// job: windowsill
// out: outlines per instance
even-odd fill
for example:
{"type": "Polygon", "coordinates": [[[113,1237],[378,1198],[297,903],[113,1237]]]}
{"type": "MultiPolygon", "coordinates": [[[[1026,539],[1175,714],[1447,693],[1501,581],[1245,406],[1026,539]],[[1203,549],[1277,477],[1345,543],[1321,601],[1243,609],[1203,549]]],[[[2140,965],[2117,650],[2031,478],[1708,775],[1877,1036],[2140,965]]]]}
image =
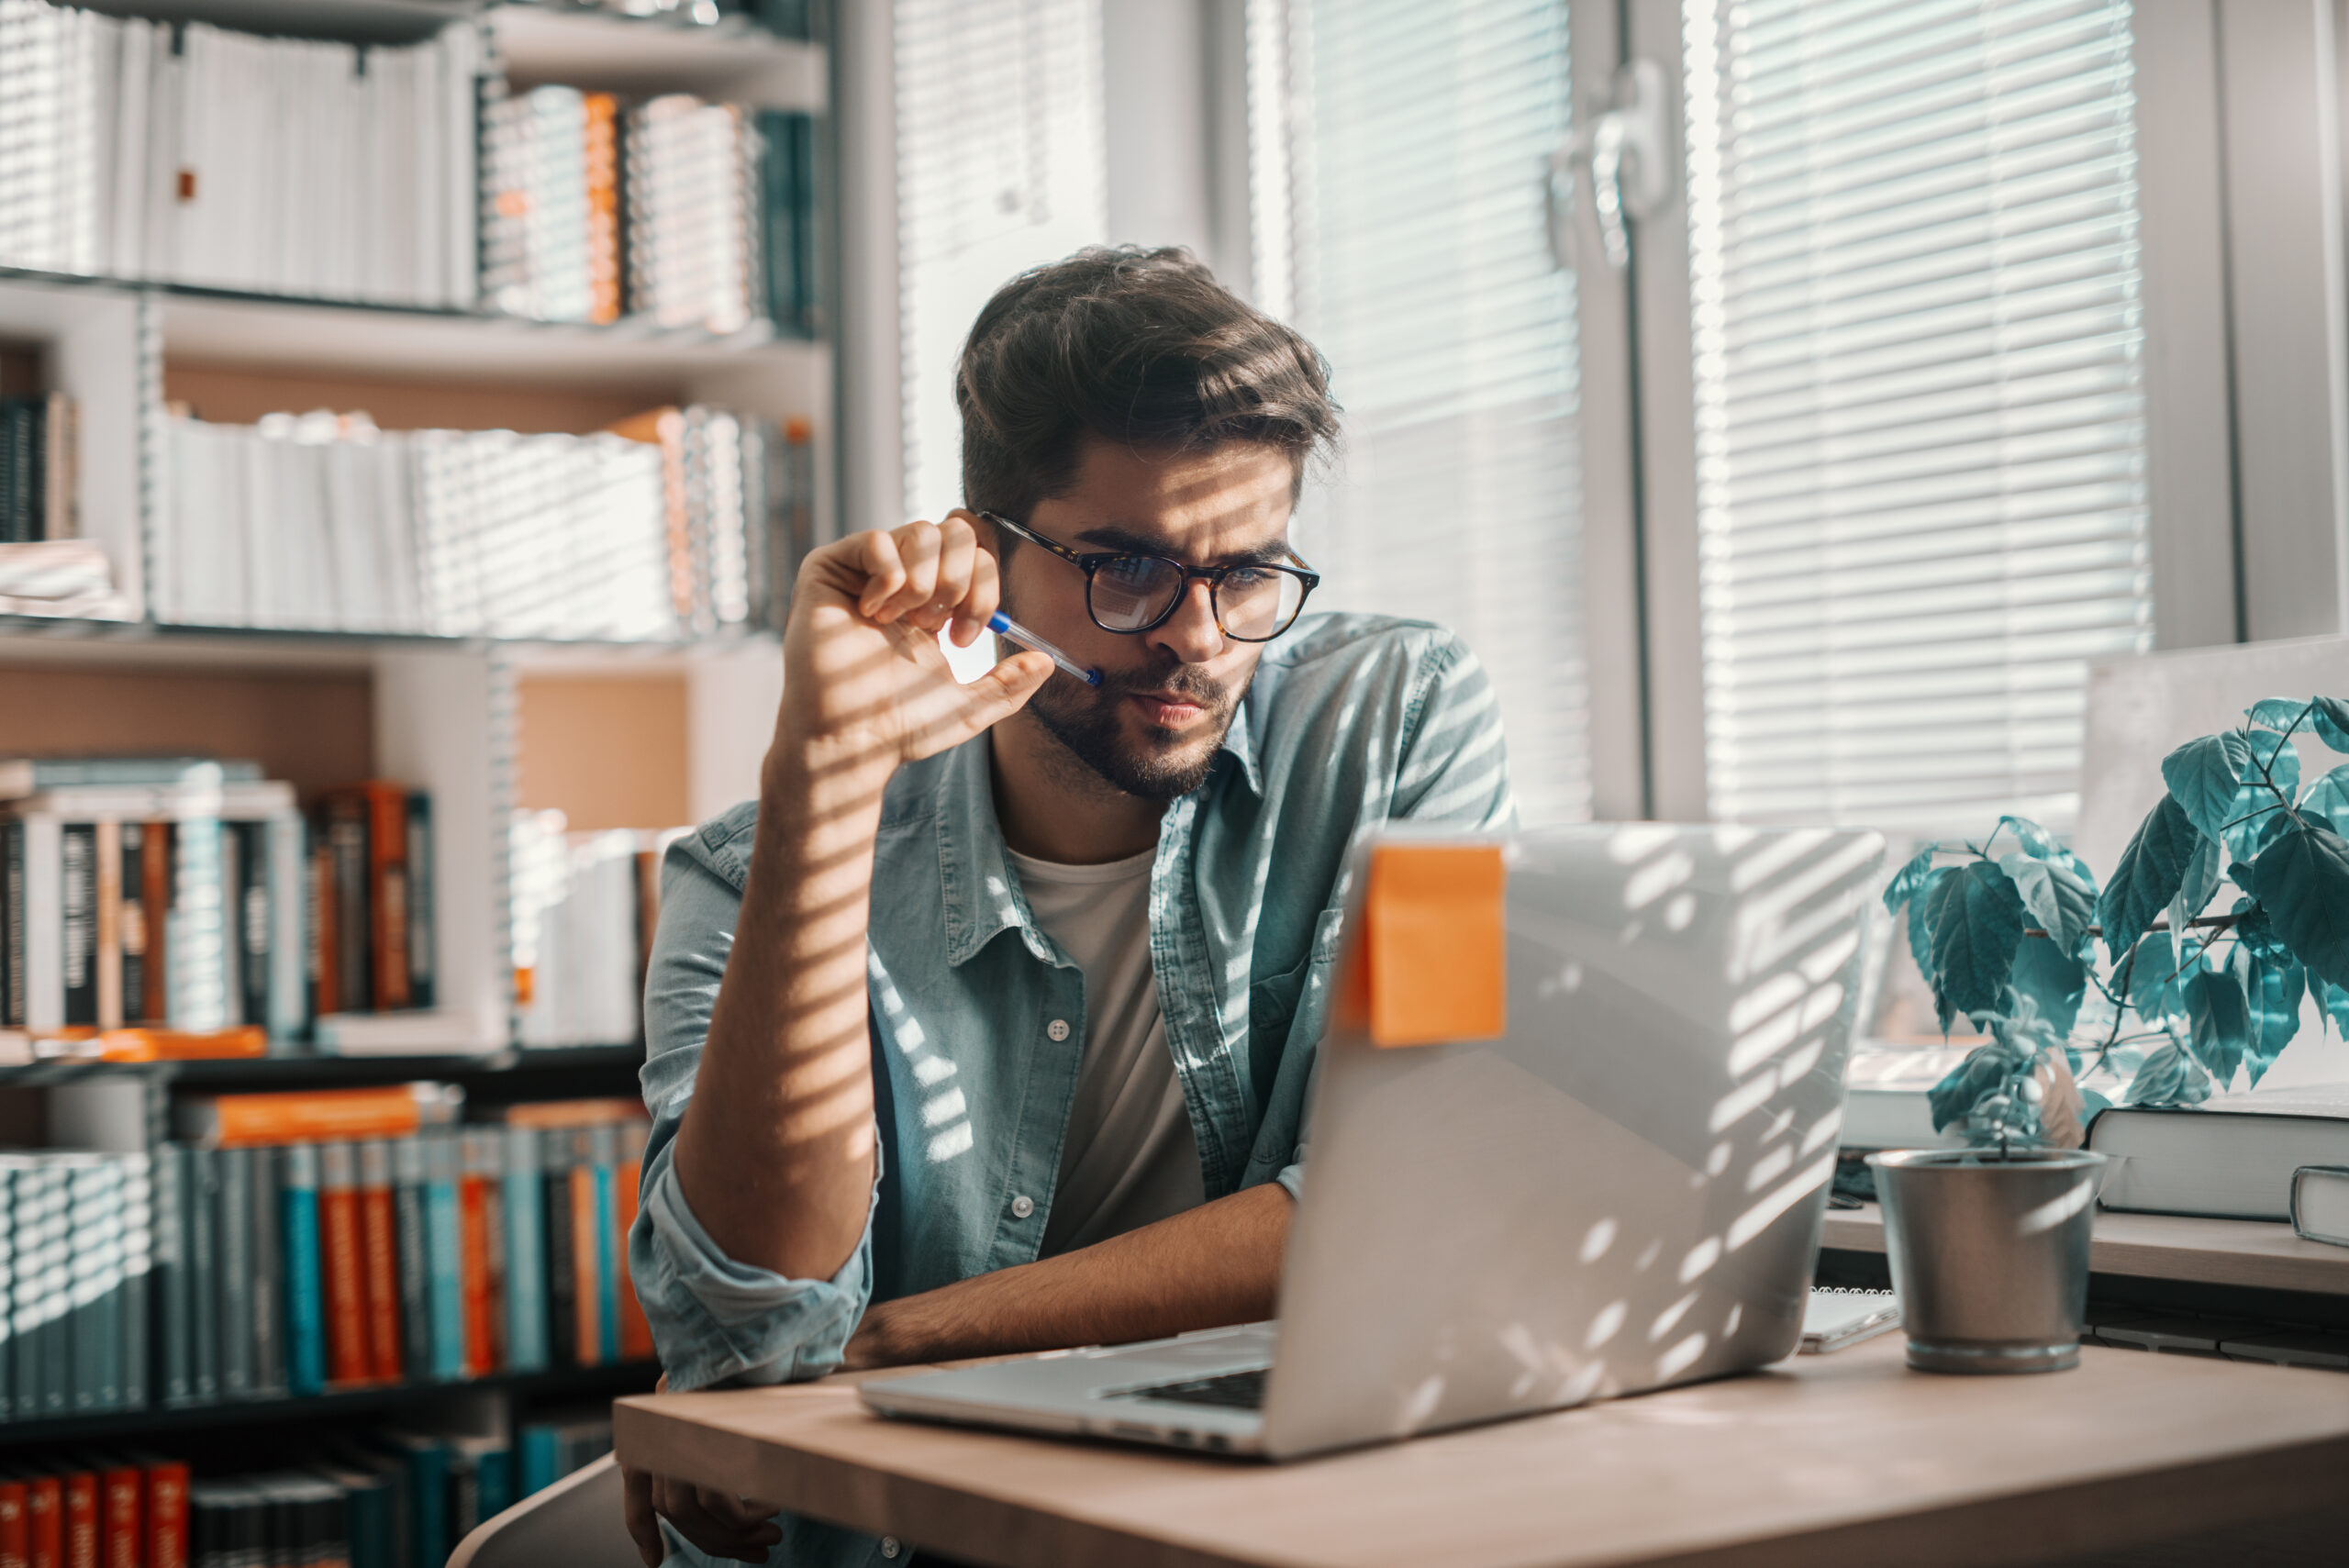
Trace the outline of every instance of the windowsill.
{"type": "MultiPolygon", "coordinates": [[[[2299,1239],[2287,1223],[2101,1212],[2096,1216],[2090,1263],[2091,1273],[2349,1296],[2349,1249],[2299,1239]]],[[[1880,1210],[1873,1203],[1856,1210],[1828,1210],[1821,1244],[1827,1249],[1880,1253],[1886,1251],[1880,1210]]]]}

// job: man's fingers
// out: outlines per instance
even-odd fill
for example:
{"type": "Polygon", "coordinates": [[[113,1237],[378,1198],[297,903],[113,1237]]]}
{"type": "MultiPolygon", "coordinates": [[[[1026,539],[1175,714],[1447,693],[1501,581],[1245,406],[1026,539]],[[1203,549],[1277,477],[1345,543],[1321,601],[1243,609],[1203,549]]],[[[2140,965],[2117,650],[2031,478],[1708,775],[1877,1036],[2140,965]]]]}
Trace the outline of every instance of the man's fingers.
{"type": "Polygon", "coordinates": [[[1000,595],[997,562],[991,553],[974,549],[968,586],[953,614],[947,633],[956,647],[969,647],[985,630],[987,620],[998,606],[1000,595]]]}
{"type": "Polygon", "coordinates": [[[876,616],[881,606],[904,584],[906,573],[896,540],[892,534],[875,530],[859,537],[858,562],[864,571],[866,579],[858,599],[859,612],[870,619],[876,616]]]}
{"type": "Polygon", "coordinates": [[[902,566],[902,575],[892,591],[866,612],[873,620],[885,624],[927,607],[936,596],[939,562],[942,548],[941,531],[935,524],[918,521],[893,530],[890,536],[902,566]]]}
{"type": "Polygon", "coordinates": [[[949,627],[969,592],[978,551],[974,532],[959,517],[952,517],[939,529],[940,551],[930,597],[909,613],[907,617],[926,630],[934,632],[949,627]]]}
{"type": "Polygon", "coordinates": [[[1002,661],[963,688],[968,706],[966,709],[973,733],[994,725],[1021,708],[1053,673],[1056,668],[1048,655],[1028,650],[1002,661]]]}
{"type": "Polygon", "coordinates": [[[780,1540],[780,1531],[770,1520],[748,1529],[711,1511],[702,1499],[707,1495],[701,1489],[672,1479],[663,1482],[658,1509],[686,1540],[707,1554],[751,1562],[763,1562],[769,1548],[780,1540]]]}
{"type": "Polygon", "coordinates": [[[660,1531],[652,1500],[652,1478],[648,1473],[621,1466],[625,1526],[647,1568],[659,1568],[665,1555],[665,1544],[660,1531]]]}
{"type": "Polygon", "coordinates": [[[780,1509],[780,1505],[740,1497],[720,1489],[696,1487],[696,1498],[706,1509],[747,1533],[771,1528],[770,1521],[780,1509]]]}

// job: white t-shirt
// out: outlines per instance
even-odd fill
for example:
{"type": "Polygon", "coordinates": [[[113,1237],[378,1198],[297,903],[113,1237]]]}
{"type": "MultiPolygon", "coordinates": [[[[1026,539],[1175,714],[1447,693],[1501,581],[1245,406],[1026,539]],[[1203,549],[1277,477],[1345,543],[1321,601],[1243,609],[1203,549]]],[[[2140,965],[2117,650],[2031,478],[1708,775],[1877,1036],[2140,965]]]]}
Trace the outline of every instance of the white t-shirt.
{"type": "Polygon", "coordinates": [[[1037,924],[1080,966],[1084,975],[1086,1018],[1077,1083],[1041,1251],[1048,1256],[1080,1248],[1184,1211],[1204,1201],[1203,1178],[1195,1139],[1169,1050],[1149,948],[1148,898],[1153,851],[1108,864],[1065,866],[1008,851],[1037,924]]]}

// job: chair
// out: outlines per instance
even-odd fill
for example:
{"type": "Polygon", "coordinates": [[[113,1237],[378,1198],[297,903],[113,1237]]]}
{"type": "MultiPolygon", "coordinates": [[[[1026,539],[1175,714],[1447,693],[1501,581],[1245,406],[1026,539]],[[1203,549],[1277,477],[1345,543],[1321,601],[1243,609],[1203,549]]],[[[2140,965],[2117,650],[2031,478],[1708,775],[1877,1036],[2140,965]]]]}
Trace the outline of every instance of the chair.
{"type": "Polygon", "coordinates": [[[447,1568],[538,1568],[551,1562],[566,1568],[641,1568],[641,1560],[624,1525],[622,1477],[614,1457],[607,1454],[479,1525],[460,1542],[448,1560],[447,1568]]]}

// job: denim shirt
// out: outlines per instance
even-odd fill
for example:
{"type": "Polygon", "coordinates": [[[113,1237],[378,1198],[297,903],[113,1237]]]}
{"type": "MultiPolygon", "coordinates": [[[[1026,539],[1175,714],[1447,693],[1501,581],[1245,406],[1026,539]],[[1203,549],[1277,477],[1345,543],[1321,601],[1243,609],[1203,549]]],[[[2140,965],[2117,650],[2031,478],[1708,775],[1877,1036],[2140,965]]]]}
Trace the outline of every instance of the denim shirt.
{"type": "MultiPolygon", "coordinates": [[[[899,771],[884,795],[867,932],[871,1030],[880,1154],[868,1222],[858,1249],[830,1279],[790,1279],[726,1256],[691,1213],[674,1170],[674,1146],[732,941],[755,824],[755,802],[737,806],[670,849],[645,997],[648,1057],[641,1082],[653,1121],[629,1258],[672,1388],[807,1380],[835,1369],[866,1305],[1036,1260],[1049,1213],[1086,1031],[1083,973],[1035,922],[1007,854],[993,802],[988,740],[984,736],[899,771]]],[[[1151,951],[1162,1011],[1210,1200],[1274,1179],[1298,1190],[1308,1093],[1337,951],[1347,852],[1359,830],[1391,817],[1492,828],[1514,821],[1498,712],[1485,671],[1455,635],[1424,622],[1341,614],[1310,617],[1269,648],[1206,783],[1166,806],[1148,892],[1151,951]]],[[[799,1565],[881,1562],[874,1539],[790,1517],[771,1561],[799,1565]]]]}

